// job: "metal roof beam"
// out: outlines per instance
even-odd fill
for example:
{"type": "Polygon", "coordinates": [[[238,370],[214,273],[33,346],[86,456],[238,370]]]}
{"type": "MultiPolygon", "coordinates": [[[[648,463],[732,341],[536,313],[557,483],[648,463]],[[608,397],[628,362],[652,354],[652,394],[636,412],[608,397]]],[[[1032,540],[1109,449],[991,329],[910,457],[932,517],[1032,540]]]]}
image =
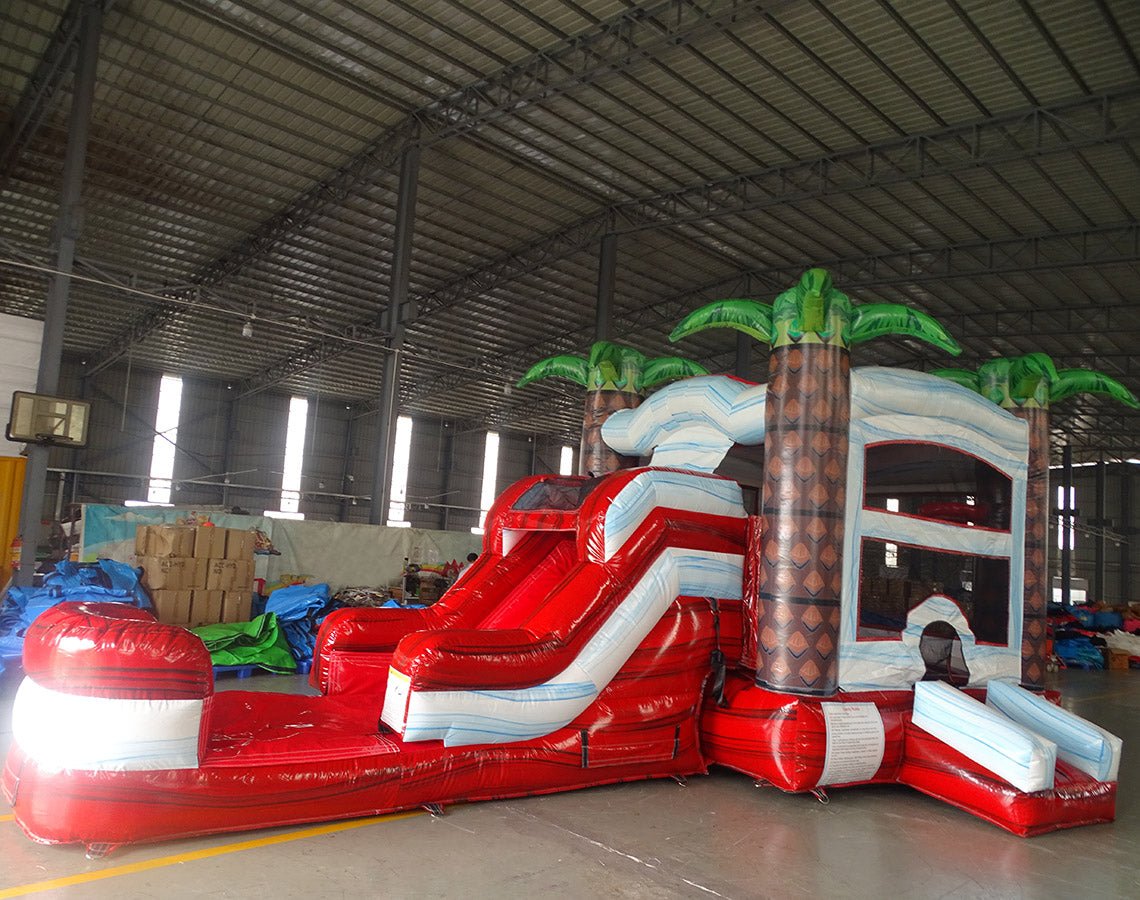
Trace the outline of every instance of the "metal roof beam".
{"type": "MultiPolygon", "coordinates": [[[[825,156],[616,205],[542,238],[452,281],[439,290],[415,298],[408,323],[488,292],[549,262],[580,250],[603,235],[661,228],[886,185],[909,182],[975,167],[1075,150],[1082,147],[1140,137],[1140,87],[1130,87],[1047,107],[1038,107],[921,135],[859,147],[825,156]]],[[[913,279],[916,273],[937,270],[939,279],[976,274],[980,261],[969,256],[981,252],[990,271],[1057,267],[1045,254],[1061,253],[1086,265],[1097,251],[1080,245],[1086,236],[1103,245],[1102,228],[1072,233],[1076,243],[1064,247],[1066,235],[970,243],[924,251],[906,251],[906,266],[893,276],[900,281],[913,279]]],[[[1129,240],[1136,246],[1136,227],[1132,223],[1100,249],[1108,258],[1114,256],[1113,239],[1129,240]]],[[[297,374],[305,369],[288,366],[289,358],[282,361],[281,370],[297,374]]],[[[865,259],[896,259],[900,254],[885,254],[865,259]]],[[[837,280],[854,280],[840,269],[837,280]]],[[[263,381],[257,389],[265,389],[277,382],[263,381]]]]}
{"type": "MultiPolygon", "coordinates": [[[[835,282],[850,291],[895,285],[919,284],[961,277],[975,277],[1031,270],[1042,270],[1084,265],[1140,262],[1140,222],[1076,232],[1020,237],[988,242],[975,242],[813,262],[831,271],[835,282]]],[[[674,295],[658,302],[615,317],[614,332],[618,336],[634,334],[655,326],[674,325],[696,302],[706,302],[736,294],[752,295],[762,290],[780,290],[800,277],[807,262],[749,270],[674,295]]],[[[542,343],[518,345],[503,352],[438,363],[453,365],[455,370],[429,380],[402,398],[407,403],[489,378],[514,378],[520,371],[522,353],[528,361],[584,347],[590,340],[593,324],[585,324],[542,343]]],[[[1090,316],[1107,323],[1115,306],[1103,306],[1088,311],[1065,308],[968,312],[939,316],[943,324],[961,322],[960,334],[971,331],[964,323],[976,321],[996,324],[1022,328],[1051,315],[1090,316]]],[[[1134,306],[1134,301],[1121,301],[1117,307],[1134,306]]],[[[1053,327],[1053,334],[1070,333],[1053,327]]]]}
{"type": "MultiPolygon", "coordinates": [[[[315,218],[337,207],[364,187],[393,172],[403,152],[414,143],[430,144],[470,131],[500,116],[515,114],[532,104],[547,101],[608,74],[625,71],[636,63],[737,23],[748,12],[784,5],[789,0],[734,0],[727,4],[713,0],[666,0],[652,5],[635,7],[601,23],[593,29],[414,111],[378,137],[332,175],[312,187],[199,272],[191,281],[203,287],[214,287],[272,251],[281,241],[305,228],[315,218]]],[[[94,363],[102,369],[123,355],[130,346],[165,326],[179,313],[177,309],[159,307],[144,314],[120,333],[94,363]]]]}
{"type": "Polygon", "coordinates": [[[553,396],[547,395],[501,406],[484,416],[477,416],[454,422],[454,433],[458,435],[466,432],[491,430],[497,428],[510,428],[525,419],[527,424],[526,430],[533,430],[533,422],[538,417],[556,417],[576,413],[580,415],[583,399],[581,395],[574,397],[560,394],[553,396]]]}
{"type": "Polygon", "coordinates": [[[30,74],[20,98],[10,116],[0,141],[0,190],[7,185],[20,155],[33,138],[47,113],[56,94],[72,69],[78,44],[83,8],[89,5],[101,6],[105,14],[110,8],[115,0],[71,0],[61,16],[59,23],[34,71],[30,74]]]}
{"type": "Polygon", "coordinates": [[[975,168],[1131,139],[1140,136],[1140,87],[1131,86],[1050,106],[1035,106],[1012,113],[916,135],[911,135],[717,181],[613,206],[618,233],[702,221],[835,194],[914,181],[975,168]]]}

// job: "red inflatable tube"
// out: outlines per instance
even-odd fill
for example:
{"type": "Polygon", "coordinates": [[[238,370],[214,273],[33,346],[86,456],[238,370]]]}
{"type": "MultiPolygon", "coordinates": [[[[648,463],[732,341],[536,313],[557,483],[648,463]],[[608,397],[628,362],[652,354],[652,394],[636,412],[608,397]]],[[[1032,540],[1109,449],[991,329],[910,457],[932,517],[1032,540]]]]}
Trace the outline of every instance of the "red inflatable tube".
{"type": "Polygon", "coordinates": [[[482,631],[475,629],[452,629],[443,631],[421,632],[411,635],[402,641],[392,661],[394,667],[408,675],[414,688],[428,690],[464,690],[476,683],[480,689],[515,689],[541,683],[552,678],[572,662],[575,654],[572,649],[553,640],[541,640],[528,629],[482,631]]]}
{"type": "Polygon", "coordinates": [[[918,515],[922,517],[961,524],[972,522],[983,526],[988,522],[990,514],[990,507],[988,503],[980,501],[975,504],[968,504],[963,502],[943,501],[933,501],[921,505],[918,510],[918,515]]]}
{"type": "Polygon", "coordinates": [[[702,738],[710,763],[720,764],[767,782],[786,791],[802,791],[816,789],[823,771],[826,746],[826,730],[820,704],[826,702],[875,704],[882,718],[885,732],[885,748],[882,763],[872,778],[856,783],[894,783],[902,758],[904,725],[908,721],[913,701],[912,691],[888,691],[841,693],[824,700],[774,692],[755,686],[747,673],[736,673],[728,679],[725,707],[708,704],[702,717],[702,738]]]}
{"type": "Polygon", "coordinates": [[[526,536],[513,553],[506,557],[485,553],[437,603],[426,609],[340,609],[329,614],[319,629],[309,682],[326,694],[377,688],[377,672],[381,678],[387,673],[388,661],[369,660],[373,671],[350,684],[346,679],[352,679],[350,660],[365,661],[366,654],[391,653],[402,638],[417,631],[452,628],[461,615],[465,621],[480,622],[515,592],[520,582],[543,563],[560,544],[568,540],[566,535],[535,532],[526,536]],[[338,678],[331,677],[335,669],[338,678]]]}
{"type": "Polygon", "coordinates": [[[26,630],[23,662],[26,675],[43,687],[74,695],[127,699],[178,699],[206,697],[213,692],[213,674],[209,655],[200,639],[184,628],[158,623],[150,613],[122,603],[81,602],[60,604],[43,612],[26,630]]]}

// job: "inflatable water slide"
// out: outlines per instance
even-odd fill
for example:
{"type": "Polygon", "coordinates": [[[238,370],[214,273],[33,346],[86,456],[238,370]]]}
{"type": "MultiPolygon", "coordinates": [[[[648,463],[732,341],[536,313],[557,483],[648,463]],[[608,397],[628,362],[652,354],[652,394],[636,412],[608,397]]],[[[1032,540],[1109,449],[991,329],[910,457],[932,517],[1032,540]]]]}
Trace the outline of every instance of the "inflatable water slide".
{"type": "Polygon", "coordinates": [[[339,610],[321,628],[312,679],[322,696],[214,690],[209,658],[196,636],[133,608],[93,603],[62,604],[38,618],[26,639],[24,681],[15,700],[13,748],[3,771],[3,791],[27,835],[42,842],[81,842],[97,853],[122,843],[364,815],[449,802],[536,793],[641,778],[686,775],[706,771],[699,745],[699,713],[715,644],[740,645],[739,615],[746,519],[736,482],[694,472],[634,469],[599,478],[548,476],[525,479],[503,493],[488,516],[486,551],[439,603],[425,610],[339,610]]]}
{"type": "Polygon", "coordinates": [[[14,705],[13,744],[0,783],[20,825],[35,841],[84,843],[94,854],[123,843],[357,816],[657,777],[684,777],[721,764],[785,791],[817,794],[849,785],[899,783],[950,803],[1021,836],[1114,819],[1121,740],[1062,708],[1044,688],[1044,551],[1028,523],[1047,500],[1027,422],[966,386],[934,375],[885,368],[807,367],[811,354],[794,350],[772,387],[723,376],[688,377],[607,418],[600,432],[616,455],[650,464],[595,476],[527,477],[504,492],[488,515],[484,554],[435,605],[425,610],[345,609],[329,615],[320,629],[311,679],[320,696],[214,691],[209,656],[196,636],[133,608],[99,603],[64,603],[38,617],[25,638],[25,676],[14,705]],[[846,376],[841,387],[827,386],[827,372],[846,376]]]}

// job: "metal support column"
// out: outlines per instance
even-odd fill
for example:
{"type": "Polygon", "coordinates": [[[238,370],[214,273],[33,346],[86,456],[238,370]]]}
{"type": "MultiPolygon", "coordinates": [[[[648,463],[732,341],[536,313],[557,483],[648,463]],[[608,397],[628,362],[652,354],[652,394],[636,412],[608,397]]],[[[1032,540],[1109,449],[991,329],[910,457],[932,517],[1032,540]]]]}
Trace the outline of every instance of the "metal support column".
{"type": "Polygon", "coordinates": [[[607,341],[612,339],[612,313],[616,276],[617,234],[607,234],[602,238],[600,251],[597,287],[595,341],[607,341]]]}
{"type": "MultiPolygon", "coordinates": [[[[345,439],[342,456],[343,460],[340,487],[341,494],[355,494],[354,474],[351,470],[352,462],[354,457],[353,446],[357,420],[350,412],[345,422],[345,439]]],[[[349,516],[350,508],[353,501],[348,497],[341,497],[338,521],[347,523],[349,516]]]]}
{"type": "MultiPolygon", "coordinates": [[[[81,199],[103,13],[100,3],[90,3],[85,6],[76,65],[61,188],[60,208],[55,228],[56,251],[55,274],[50,279],[46,299],[43,335],[37,381],[37,393],[57,394],[72,269],[77,241],[82,225],[81,199]]],[[[22,548],[16,583],[25,586],[32,585],[36,550],[40,533],[50,447],[40,445],[28,445],[28,456],[19,526],[22,548]]]]}
{"type": "Polygon", "coordinates": [[[222,450],[222,483],[221,504],[228,510],[230,506],[230,474],[233,470],[233,454],[234,434],[236,426],[236,407],[240,398],[234,398],[226,401],[222,450]]]}
{"type": "Polygon", "coordinates": [[[454,470],[455,442],[455,429],[444,424],[441,429],[441,440],[443,444],[443,478],[441,498],[443,502],[440,525],[441,530],[449,530],[450,524],[450,511],[452,491],[452,474],[454,470]]]}
{"type": "Polygon", "coordinates": [[[748,378],[751,370],[752,356],[752,338],[748,335],[741,332],[736,332],[736,355],[734,369],[734,374],[741,378],[748,378]]]}
{"type": "Polygon", "coordinates": [[[1126,463],[1120,467],[1120,483],[1119,488],[1121,508],[1120,530],[1124,537],[1120,545],[1120,568],[1119,583],[1120,587],[1119,600],[1124,603],[1132,601],[1132,561],[1131,546],[1137,537],[1131,503],[1133,465],[1126,463]]]}
{"type": "Polygon", "coordinates": [[[399,393],[400,356],[404,337],[403,315],[409,291],[411,248],[413,238],[420,152],[419,145],[414,145],[405,151],[401,161],[391,270],[389,303],[380,320],[388,335],[385,344],[378,431],[369,520],[371,524],[382,524],[387,520],[399,393]]]}
{"type": "Polygon", "coordinates": [[[1063,449],[1062,465],[1063,481],[1060,527],[1062,532],[1061,545],[1061,597],[1063,605],[1069,606],[1071,602],[1071,585],[1072,549],[1071,530],[1073,526],[1073,505],[1071,499],[1073,484],[1072,451],[1071,445],[1066,444],[1063,449]]]}
{"type": "Polygon", "coordinates": [[[1106,465],[1103,452],[1101,451],[1096,469],[1095,492],[1095,526],[1097,530],[1095,541],[1095,561],[1093,577],[1092,598],[1099,602],[1104,602],[1106,586],[1106,561],[1105,557],[1106,545],[1105,532],[1109,525],[1106,515],[1106,465]]]}

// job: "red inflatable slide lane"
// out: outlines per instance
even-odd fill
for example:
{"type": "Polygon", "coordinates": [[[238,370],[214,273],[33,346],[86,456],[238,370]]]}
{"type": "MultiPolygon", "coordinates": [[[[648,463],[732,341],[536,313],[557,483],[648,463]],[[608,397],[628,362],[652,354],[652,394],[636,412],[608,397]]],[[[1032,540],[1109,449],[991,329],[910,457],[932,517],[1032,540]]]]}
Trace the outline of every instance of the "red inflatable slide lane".
{"type": "Polygon", "coordinates": [[[547,590],[563,578],[574,562],[572,532],[533,532],[526,535],[508,557],[484,553],[438,603],[425,609],[340,609],[330,614],[319,629],[310,683],[327,695],[379,691],[382,698],[392,654],[402,639],[413,633],[460,627],[460,622],[492,628],[529,596],[547,590]]]}

